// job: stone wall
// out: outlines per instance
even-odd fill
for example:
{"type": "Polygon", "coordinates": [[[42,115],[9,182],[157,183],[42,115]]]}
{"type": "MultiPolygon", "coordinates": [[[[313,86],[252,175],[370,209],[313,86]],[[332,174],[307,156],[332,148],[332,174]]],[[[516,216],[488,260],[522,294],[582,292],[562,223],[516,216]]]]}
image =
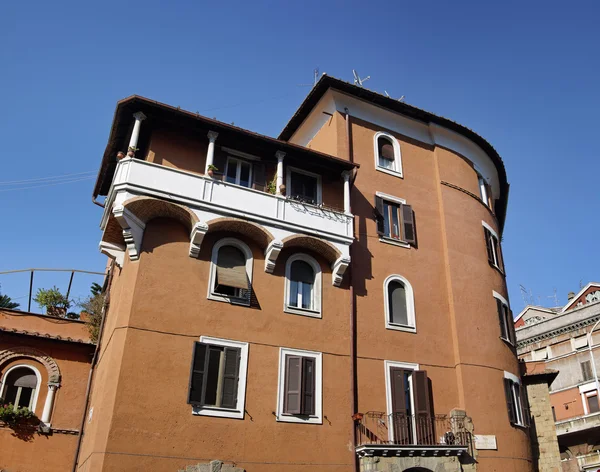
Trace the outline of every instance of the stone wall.
{"type": "Polygon", "coordinates": [[[544,381],[528,383],[526,387],[527,391],[527,395],[530,407],[531,421],[531,433],[532,449],[534,464],[537,463],[537,469],[540,472],[561,472],[562,468],[556,430],[552,412],[548,384],[544,381]]]}
{"type": "Polygon", "coordinates": [[[225,464],[221,461],[215,460],[208,463],[201,463],[194,465],[188,466],[184,469],[177,472],[244,472],[244,469],[236,467],[232,465],[225,464]]]}

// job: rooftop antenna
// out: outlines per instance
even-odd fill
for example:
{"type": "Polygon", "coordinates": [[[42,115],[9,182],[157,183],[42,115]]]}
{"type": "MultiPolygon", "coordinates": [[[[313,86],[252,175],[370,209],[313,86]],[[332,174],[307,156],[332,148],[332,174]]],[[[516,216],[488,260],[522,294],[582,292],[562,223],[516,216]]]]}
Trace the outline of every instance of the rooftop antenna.
{"type": "Polygon", "coordinates": [[[553,295],[546,297],[554,300],[554,307],[556,307],[560,306],[557,294],[557,291],[556,286],[553,290],[553,295]]]}
{"type": "Polygon", "coordinates": [[[358,86],[362,87],[364,83],[365,82],[370,79],[370,76],[365,77],[367,78],[362,79],[354,69],[351,71],[353,72],[354,80],[354,85],[358,85],[358,86]]]}
{"type": "Polygon", "coordinates": [[[528,297],[527,290],[523,285],[519,285],[521,294],[523,300],[524,306],[525,308],[528,304],[528,297]]]}
{"type": "Polygon", "coordinates": [[[314,87],[317,83],[320,77],[319,74],[319,69],[318,67],[313,70],[313,83],[311,84],[298,84],[298,86],[309,86],[314,87]]]}
{"type": "MultiPolygon", "coordinates": [[[[401,97],[396,100],[403,103],[405,99],[405,95],[402,95],[401,97]]],[[[384,94],[389,98],[392,98],[386,90],[384,90],[384,94]]]]}

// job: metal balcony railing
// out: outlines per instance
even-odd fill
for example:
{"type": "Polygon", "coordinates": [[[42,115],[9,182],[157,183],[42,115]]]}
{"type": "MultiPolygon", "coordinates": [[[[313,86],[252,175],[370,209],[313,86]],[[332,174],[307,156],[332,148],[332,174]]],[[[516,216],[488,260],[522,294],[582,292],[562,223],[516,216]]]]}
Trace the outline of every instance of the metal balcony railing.
{"type": "Polygon", "coordinates": [[[357,436],[357,446],[378,444],[383,445],[430,446],[468,446],[471,440],[469,431],[465,427],[465,417],[451,417],[447,415],[415,415],[411,416],[399,413],[388,414],[381,412],[370,411],[366,413],[356,422],[357,436]]]}

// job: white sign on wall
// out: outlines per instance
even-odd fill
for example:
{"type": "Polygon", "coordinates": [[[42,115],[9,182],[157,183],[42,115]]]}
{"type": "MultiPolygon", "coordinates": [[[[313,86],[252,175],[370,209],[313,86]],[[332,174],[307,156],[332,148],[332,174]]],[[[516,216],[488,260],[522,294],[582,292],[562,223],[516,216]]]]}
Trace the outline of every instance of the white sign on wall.
{"type": "Polygon", "coordinates": [[[475,448],[479,450],[496,450],[497,448],[496,435],[475,435],[475,448]]]}

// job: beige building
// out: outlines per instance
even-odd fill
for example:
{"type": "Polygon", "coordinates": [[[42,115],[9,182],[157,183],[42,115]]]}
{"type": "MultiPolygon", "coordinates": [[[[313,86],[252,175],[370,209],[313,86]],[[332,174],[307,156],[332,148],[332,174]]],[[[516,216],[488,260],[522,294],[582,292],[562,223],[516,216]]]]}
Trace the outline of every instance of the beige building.
{"type": "MultiPolygon", "coordinates": [[[[556,433],[564,471],[597,471],[600,467],[600,410],[598,402],[598,392],[597,375],[600,365],[600,331],[597,326],[600,319],[600,284],[590,283],[577,294],[570,293],[568,302],[564,307],[548,308],[528,306],[519,314],[515,321],[519,358],[530,363],[543,365],[543,369],[559,372],[550,387],[550,399],[556,433]]],[[[530,402],[533,406],[534,400],[530,397],[530,402]]]]}

